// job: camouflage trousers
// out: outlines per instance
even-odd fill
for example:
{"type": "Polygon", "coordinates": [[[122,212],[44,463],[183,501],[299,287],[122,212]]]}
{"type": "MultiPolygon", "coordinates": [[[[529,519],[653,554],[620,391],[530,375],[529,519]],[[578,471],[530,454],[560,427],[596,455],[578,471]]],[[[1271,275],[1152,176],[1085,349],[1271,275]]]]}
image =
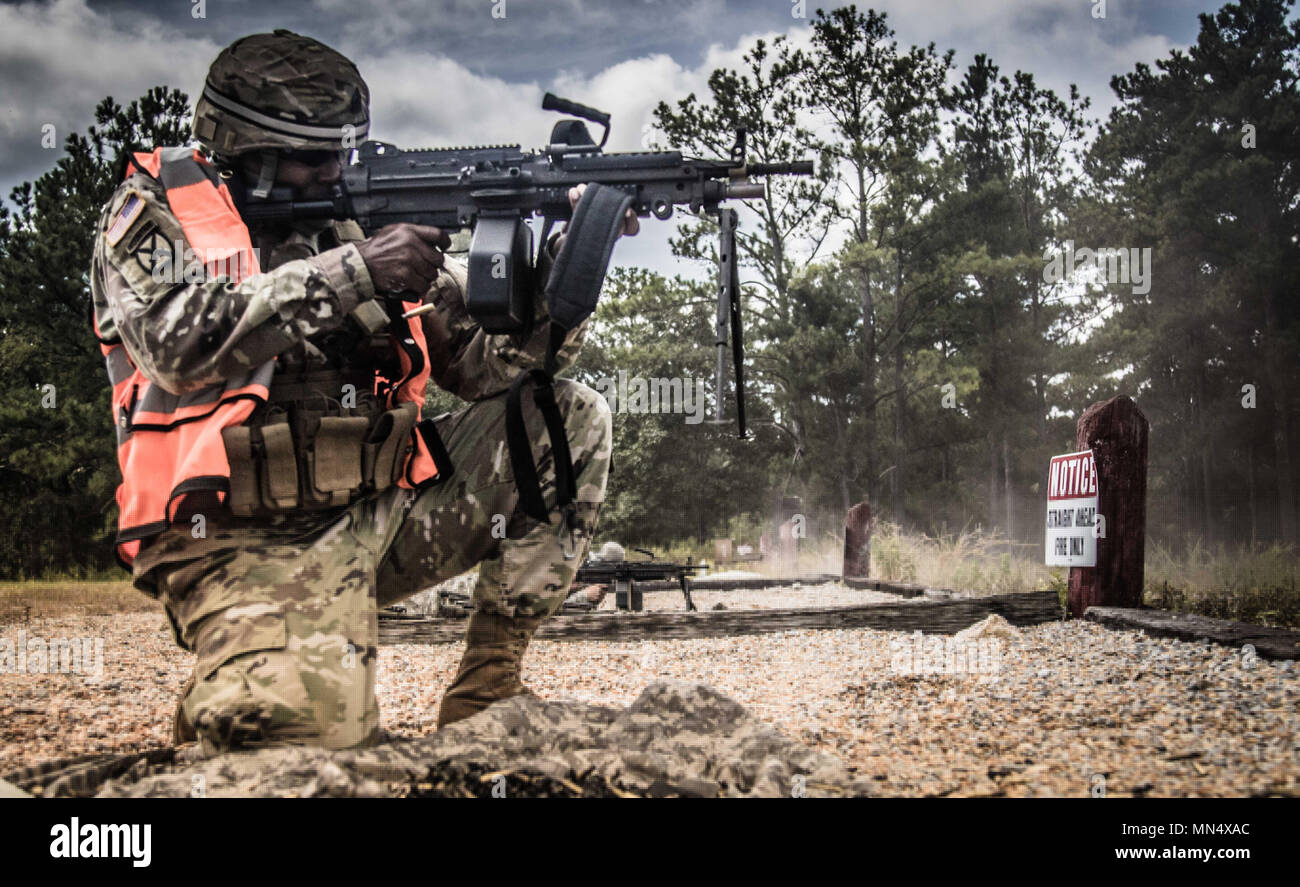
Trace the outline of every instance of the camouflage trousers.
{"type": "MultiPolygon", "coordinates": [[[[374,691],[378,637],[377,610],[478,565],[475,607],[507,615],[546,616],[558,609],[590,545],[608,477],[611,454],[611,417],[605,399],[588,387],[569,380],[556,381],[556,398],[565,420],[577,484],[576,532],[560,534],[556,508],[548,526],[521,512],[506,442],[504,393],[438,418],[436,424],[455,468],[450,480],[420,491],[393,488],[358,501],[316,523],[296,516],[262,525],[228,521],[195,540],[189,527],[174,526],[144,551],[135,565],[138,586],[153,583],[167,610],[179,643],[197,654],[196,672],[181,705],[205,752],[286,742],[342,748],[368,744],[377,738],[379,715],[374,691]]],[[[524,414],[545,502],[555,502],[555,476],[544,422],[525,391],[524,414]]]]}

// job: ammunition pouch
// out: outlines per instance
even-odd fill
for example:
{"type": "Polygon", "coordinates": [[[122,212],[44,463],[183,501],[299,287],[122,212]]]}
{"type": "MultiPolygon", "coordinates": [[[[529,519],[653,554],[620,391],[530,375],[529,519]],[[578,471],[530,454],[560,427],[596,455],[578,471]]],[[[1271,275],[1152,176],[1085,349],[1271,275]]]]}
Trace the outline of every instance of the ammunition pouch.
{"type": "Polygon", "coordinates": [[[389,410],[373,392],[373,376],[324,371],[273,380],[267,403],[258,409],[245,424],[224,429],[223,434],[230,471],[229,509],[237,518],[293,511],[321,510],[345,506],[361,497],[387,489],[399,480],[414,445],[412,433],[419,417],[416,403],[407,402],[389,410]]]}

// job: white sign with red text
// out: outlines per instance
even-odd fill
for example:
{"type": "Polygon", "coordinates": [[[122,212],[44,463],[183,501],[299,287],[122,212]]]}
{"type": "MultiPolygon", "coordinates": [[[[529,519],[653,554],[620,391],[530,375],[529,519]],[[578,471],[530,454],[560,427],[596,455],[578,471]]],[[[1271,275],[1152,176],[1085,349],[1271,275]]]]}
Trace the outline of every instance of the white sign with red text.
{"type": "Polygon", "coordinates": [[[1048,566],[1096,567],[1098,483],[1093,452],[1089,451],[1055,456],[1050,460],[1045,545],[1045,561],[1048,566]]]}

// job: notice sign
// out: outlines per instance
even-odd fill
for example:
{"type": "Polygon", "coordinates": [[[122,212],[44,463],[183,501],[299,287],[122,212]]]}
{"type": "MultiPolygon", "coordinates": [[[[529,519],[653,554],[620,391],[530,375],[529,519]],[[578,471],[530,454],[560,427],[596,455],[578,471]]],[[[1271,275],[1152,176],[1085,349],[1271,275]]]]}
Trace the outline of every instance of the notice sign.
{"type": "Polygon", "coordinates": [[[1045,563],[1050,566],[1095,567],[1097,538],[1093,528],[1097,519],[1098,497],[1098,484],[1093,452],[1089,451],[1056,456],[1051,459],[1049,474],[1045,545],[1045,563]]]}

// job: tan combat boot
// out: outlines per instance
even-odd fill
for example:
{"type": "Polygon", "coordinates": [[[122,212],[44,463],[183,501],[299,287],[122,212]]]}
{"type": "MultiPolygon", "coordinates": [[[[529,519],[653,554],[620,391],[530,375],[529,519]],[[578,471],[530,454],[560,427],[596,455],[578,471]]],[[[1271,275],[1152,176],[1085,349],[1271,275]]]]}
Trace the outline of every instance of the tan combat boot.
{"type": "Polygon", "coordinates": [[[438,728],[475,715],[495,702],[515,696],[530,693],[520,679],[521,659],[533,634],[544,617],[507,616],[475,610],[471,613],[467,633],[467,646],[457,674],[442,700],[437,720],[438,728]]]}

